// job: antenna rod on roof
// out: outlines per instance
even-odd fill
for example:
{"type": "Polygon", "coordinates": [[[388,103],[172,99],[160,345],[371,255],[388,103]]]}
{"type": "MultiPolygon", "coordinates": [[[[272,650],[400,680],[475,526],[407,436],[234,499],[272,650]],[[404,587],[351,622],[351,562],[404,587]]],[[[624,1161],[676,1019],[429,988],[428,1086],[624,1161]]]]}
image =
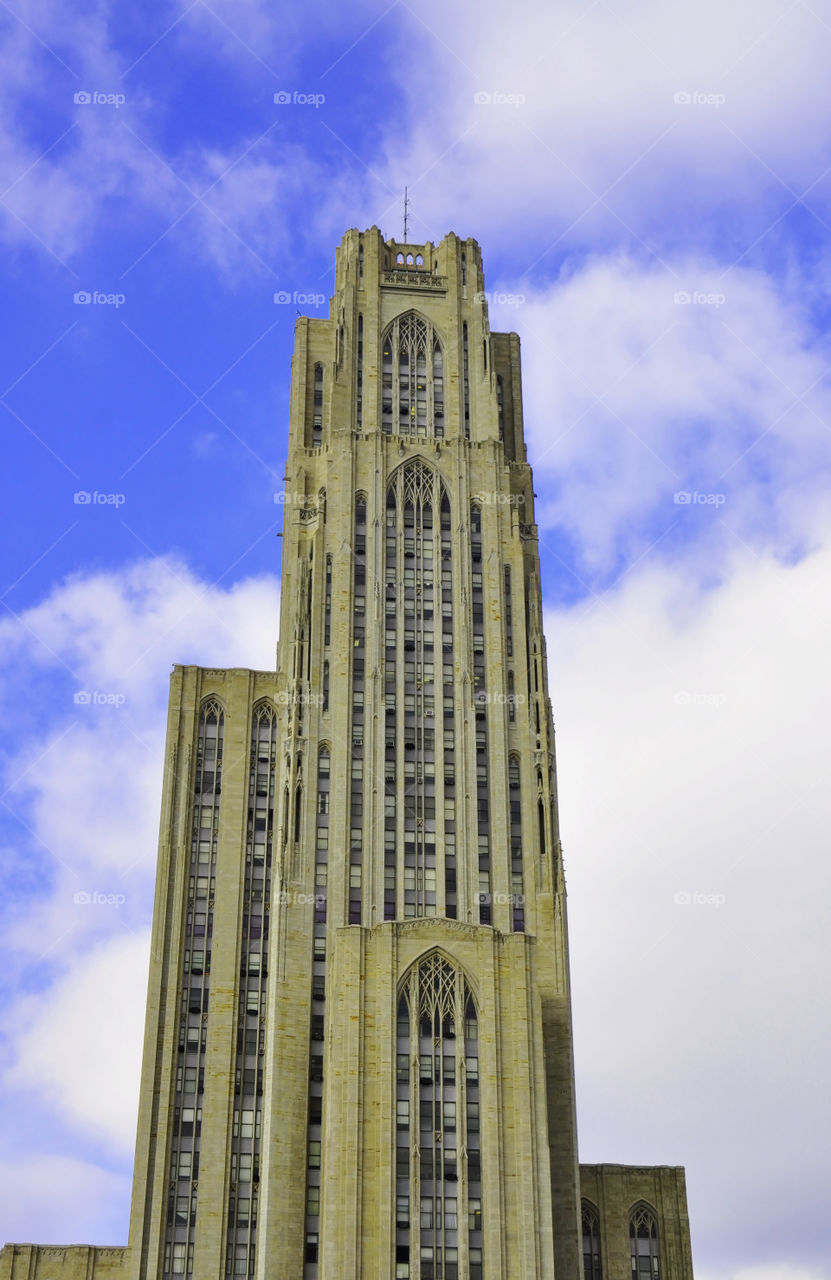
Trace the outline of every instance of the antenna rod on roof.
{"type": "Polygon", "coordinates": [[[404,244],[407,244],[408,236],[408,207],[409,203],[408,196],[408,189],[405,184],[404,199],[404,209],[403,232],[403,240],[404,244]]]}

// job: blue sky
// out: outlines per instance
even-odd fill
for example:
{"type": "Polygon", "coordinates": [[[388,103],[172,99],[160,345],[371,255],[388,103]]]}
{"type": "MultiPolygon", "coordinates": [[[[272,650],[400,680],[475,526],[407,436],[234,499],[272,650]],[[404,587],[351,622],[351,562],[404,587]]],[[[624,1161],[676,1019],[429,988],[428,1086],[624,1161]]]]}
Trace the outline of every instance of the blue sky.
{"type": "Polygon", "coordinates": [[[650,0],[515,6],[423,3],[313,5],[286,12],[266,3],[77,4],[13,0],[0,14],[4,338],[0,351],[4,515],[0,844],[4,957],[0,1170],[5,1238],[112,1243],[125,1239],[167,681],[174,660],[265,667],[273,663],[290,359],[295,314],[326,314],[337,240],[352,225],[400,235],[403,185],[410,186],[412,240],[474,235],[483,247],[492,325],[522,336],[527,441],[535,473],[571,915],[582,1157],[687,1165],[697,1273],[707,1280],[828,1280],[831,1251],[825,1208],[827,1103],[819,1064],[827,1054],[828,712],[831,227],[831,6],[818,0],[709,0],[677,10],[650,0]]]}

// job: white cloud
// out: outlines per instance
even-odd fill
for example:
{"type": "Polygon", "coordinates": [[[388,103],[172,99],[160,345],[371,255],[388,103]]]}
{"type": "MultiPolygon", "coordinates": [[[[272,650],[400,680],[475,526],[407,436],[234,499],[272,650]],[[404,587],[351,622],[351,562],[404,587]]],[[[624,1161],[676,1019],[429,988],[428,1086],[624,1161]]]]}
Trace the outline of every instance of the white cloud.
{"type": "Polygon", "coordinates": [[[696,1268],[697,1280],[829,1280],[831,1272],[828,1267],[819,1268],[812,1266],[791,1265],[786,1262],[774,1264],[716,1270],[696,1268]]]}
{"type": "Polygon", "coordinates": [[[139,562],[122,572],[76,575],[57,587],[46,601],[0,624],[1,691],[7,721],[27,707],[36,689],[43,700],[33,721],[21,713],[24,738],[4,760],[5,802],[23,823],[19,847],[5,850],[5,880],[19,894],[5,931],[7,950],[5,977],[11,1000],[5,1019],[3,1088],[5,1145],[25,1147],[32,1161],[20,1172],[0,1164],[4,1201],[16,1238],[124,1242],[127,1180],[103,1171],[106,1160],[130,1160],[134,1141],[170,661],[274,669],[278,595],[274,579],[246,580],[227,589],[204,583],[175,558],[139,562]],[[58,1157],[69,1136],[88,1146],[89,1160],[73,1164],[58,1157]],[[78,690],[119,694],[123,705],[75,704],[78,690]],[[62,1169],[72,1169],[73,1194],[52,1201],[51,1180],[62,1169]],[[93,901],[76,901],[76,893],[92,895],[93,901]]]}
{"type": "MultiPolygon", "coordinates": [[[[135,1146],[137,1102],[142,1050],[143,1014],[146,1000],[149,947],[149,931],[136,934],[116,924],[116,934],[81,957],[56,984],[38,996],[20,1001],[15,1012],[16,1064],[4,1077],[4,1087],[59,1112],[69,1124],[104,1146],[131,1157],[135,1146]]],[[[116,907],[109,912],[118,920],[116,907]]]]}
{"type": "MultiPolygon", "coordinates": [[[[733,534],[762,547],[777,545],[785,552],[811,543],[816,507],[823,498],[831,465],[831,402],[826,383],[827,345],[811,327],[801,297],[789,297],[761,272],[738,269],[723,279],[718,265],[710,260],[676,260],[672,272],[622,258],[589,260],[546,291],[529,290],[520,305],[492,307],[492,327],[519,329],[523,342],[526,435],[538,493],[537,520],[546,529],[557,527],[573,539],[588,571],[605,570],[619,558],[628,563],[677,523],[685,543],[712,549],[734,544],[733,534]],[[675,493],[696,493],[707,502],[677,505],[675,493]]],[[[708,560],[709,571],[717,571],[721,553],[708,560]]]]}
{"type": "MultiPolygon", "coordinates": [[[[668,6],[657,0],[588,4],[572,0],[545,9],[533,4],[513,8],[509,28],[495,0],[478,5],[472,22],[469,5],[450,9],[430,0],[408,7],[412,16],[397,48],[416,39],[422,56],[409,59],[405,82],[415,123],[410,147],[389,141],[388,160],[396,188],[409,177],[415,212],[435,234],[449,211],[476,205],[480,228],[510,231],[529,243],[529,263],[558,239],[638,235],[670,244],[675,237],[727,236],[741,251],[774,220],[773,208],[790,203],[826,171],[831,110],[824,88],[831,33],[824,10],[778,0],[711,0],[690,6],[668,6]],[[729,208],[729,225],[707,223],[700,211],[729,208]],[[675,103],[678,93],[706,95],[704,102],[675,103]],[[476,92],[492,99],[477,105],[476,92]]],[[[806,198],[822,213],[827,200],[818,186],[806,198]]]]}
{"type": "Polygon", "coordinates": [[[827,590],[831,553],[827,546],[794,566],[740,552],[732,557],[719,587],[708,591],[678,569],[643,565],[618,588],[573,609],[550,611],[546,618],[552,698],[558,730],[560,801],[569,893],[581,1159],[686,1165],[694,1247],[700,1268],[755,1264],[780,1255],[798,1257],[787,1242],[799,1240],[805,1262],[828,1256],[823,1195],[825,1084],[820,1067],[830,1049],[824,987],[831,787],[824,751],[831,706],[826,670],[831,620],[827,590]]]}
{"type": "Polygon", "coordinates": [[[126,1217],[122,1207],[128,1201],[130,1181],[127,1175],[113,1173],[81,1160],[59,1155],[28,1155],[0,1164],[0,1178],[7,1229],[14,1229],[14,1240],[41,1244],[94,1243],[117,1245],[126,1243],[124,1228],[126,1217]]]}

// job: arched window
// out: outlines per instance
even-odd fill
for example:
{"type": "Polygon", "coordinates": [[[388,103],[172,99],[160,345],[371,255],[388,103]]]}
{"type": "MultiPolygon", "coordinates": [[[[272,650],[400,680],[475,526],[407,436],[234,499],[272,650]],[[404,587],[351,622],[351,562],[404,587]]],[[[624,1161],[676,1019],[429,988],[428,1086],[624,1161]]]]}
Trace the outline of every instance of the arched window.
{"type": "Polygon", "coordinates": [[[463,322],[463,382],[464,404],[464,435],[466,439],[470,439],[470,390],[469,367],[469,350],[468,327],[467,322],[463,322]]]}
{"type": "Polygon", "coordinates": [[[584,1280],[602,1280],[602,1275],[600,1249],[600,1240],[599,1217],[597,1210],[589,1201],[583,1199],[582,1204],[583,1275],[584,1280]]]}
{"type": "Polygon", "coordinates": [[[325,565],[324,634],[324,645],[329,646],[331,639],[331,614],[332,592],[332,556],[327,554],[325,565]]]}
{"type": "Polygon", "coordinates": [[[399,434],[424,438],[444,436],[443,352],[441,342],[431,323],[411,310],[396,318],[388,328],[382,341],[382,430],[387,434],[399,434]]]}
{"type": "Polygon", "coordinates": [[[294,834],[294,842],[299,843],[301,836],[302,802],[302,787],[299,783],[295,790],[294,834]]]}
{"type": "Polygon", "coordinates": [[[362,428],[362,407],[363,385],[363,316],[359,313],[357,327],[357,349],[356,372],[356,427],[359,432],[362,428]]]}
{"type": "Polygon", "coordinates": [[[508,776],[509,780],[509,807],[510,829],[512,929],[517,933],[525,930],[525,903],[522,852],[522,809],[520,783],[520,767],[519,758],[512,754],[509,758],[508,776]]]}
{"type": "Polygon", "coordinates": [[[470,1280],[482,1280],[482,1211],[478,1039],[478,1020],[474,999],[462,972],[442,954],[433,952],[414,964],[404,981],[398,1009],[397,1031],[396,1170],[397,1246],[407,1257],[414,1232],[418,1232],[420,1263],[419,1280],[457,1277],[460,1245],[467,1245],[470,1280]],[[409,1159],[412,1151],[418,1151],[418,1165],[409,1159]]]}
{"type": "Polygon", "coordinates": [[[396,469],[387,489],[385,526],[384,583],[385,648],[384,915],[389,919],[402,910],[405,918],[456,914],[454,710],[452,684],[445,688],[445,664],[452,683],[453,621],[449,499],[439,473],[419,457],[396,469]]]}
{"type": "Polygon", "coordinates": [[[641,1203],[633,1208],[630,1214],[629,1232],[632,1280],[660,1280],[659,1242],[656,1218],[652,1210],[645,1204],[641,1203]]]}
{"type": "Polygon", "coordinates": [[[324,380],[323,367],[322,363],[316,363],[314,369],[313,400],[313,419],[312,444],[313,448],[319,448],[322,443],[323,393],[324,380]]]}

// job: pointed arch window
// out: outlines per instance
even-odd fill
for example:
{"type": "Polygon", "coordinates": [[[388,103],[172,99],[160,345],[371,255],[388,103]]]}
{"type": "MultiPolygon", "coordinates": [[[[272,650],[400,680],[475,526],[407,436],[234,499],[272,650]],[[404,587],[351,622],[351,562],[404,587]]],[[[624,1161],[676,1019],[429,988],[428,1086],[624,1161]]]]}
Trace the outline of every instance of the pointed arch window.
{"type": "Polygon", "coordinates": [[[314,367],[313,396],[313,416],[312,445],[315,449],[322,445],[323,420],[323,407],[324,373],[322,363],[316,363],[314,367]]]}
{"type": "Polygon", "coordinates": [[[450,554],[450,505],[440,473],[418,457],[395,470],[387,489],[385,535],[385,825],[385,919],[402,910],[405,917],[432,916],[446,912],[456,915],[454,714],[452,690],[444,687],[444,664],[452,672],[452,631],[453,611],[450,554]]]}
{"type": "Polygon", "coordinates": [[[583,1199],[582,1206],[583,1275],[583,1280],[602,1280],[602,1274],[600,1248],[600,1228],[598,1210],[588,1201],[583,1199]]]}
{"type": "Polygon", "coordinates": [[[399,1274],[423,1280],[447,1280],[458,1275],[459,1248],[468,1255],[470,1280],[482,1280],[482,1202],[478,1050],[478,1019],[474,999],[463,973],[444,955],[434,951],[415,964],[405,978],[399,1003],[397,1024],[396,1197],[400,1210],[396,1237],[397,1257],[408,1267],[399,1274]]]}
{"type": "Polygon", "coordinates": [[[382,340],[382,430],[387,434],[397,434],[422,438],[443,437],[445,433],[444,396],[444,367],[442,343],[431,323],[413,310],[396,318],[388,328],[382,340]]]}
{"type": "Polygon", "coordinates": [[[654,1213],[647,1205],[641,1204],[634,1207],[630,1215],[629,1231],[632,1280],[660,1280],[660,1263],[657,1221],[654,1213]]]}

